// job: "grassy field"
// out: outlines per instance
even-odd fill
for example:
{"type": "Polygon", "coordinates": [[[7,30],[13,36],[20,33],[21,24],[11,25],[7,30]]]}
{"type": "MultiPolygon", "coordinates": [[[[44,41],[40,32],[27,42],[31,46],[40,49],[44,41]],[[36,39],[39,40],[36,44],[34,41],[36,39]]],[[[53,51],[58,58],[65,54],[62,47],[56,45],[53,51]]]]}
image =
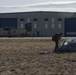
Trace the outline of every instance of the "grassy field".
{"type": "Polygon", "coordinates": [[[51,41],[51,39],[0,39],[0,75],[76,75],[76,53],[72,52],[73,53],[54,53],[52,52],[54,47],[54,42],[51,41]],[[42,55],[38,53],[42,52],[44,51],[51,51],[51,54],[46,54],[42,55]]]}

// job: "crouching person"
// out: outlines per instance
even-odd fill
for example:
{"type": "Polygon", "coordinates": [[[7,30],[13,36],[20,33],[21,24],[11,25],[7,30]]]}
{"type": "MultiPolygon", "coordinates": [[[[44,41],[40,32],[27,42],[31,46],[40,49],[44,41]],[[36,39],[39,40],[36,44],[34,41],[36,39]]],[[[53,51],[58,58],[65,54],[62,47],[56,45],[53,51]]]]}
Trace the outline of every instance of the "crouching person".
{"type": "Polygon", "coordinates": [[[61,36],[64,34],[61,32],[60,33],[56,33],[56,34],[52,36],[52,41],[56,42],[55,43],[55,47],[54,51],[58,51],[59,47],[58,46],[60,39],[61,41],[61,36]]]}

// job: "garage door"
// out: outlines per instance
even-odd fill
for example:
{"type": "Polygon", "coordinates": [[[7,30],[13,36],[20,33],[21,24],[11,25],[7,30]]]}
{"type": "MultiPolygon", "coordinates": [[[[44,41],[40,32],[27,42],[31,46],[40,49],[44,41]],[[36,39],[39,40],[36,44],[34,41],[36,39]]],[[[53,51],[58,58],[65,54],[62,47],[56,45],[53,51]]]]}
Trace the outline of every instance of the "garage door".
{"type": "Polygon", "coordinates": [[[1,18],[0,21],[0,27],[3,28],[12,27],[17,28],[17,19],[15,18],[1,18]]]}
{"type": "Polygon", "coordinates": [[[76,18],[66,18],[65,21],[65,36],[72,36],[72,37],[76,36],[76,18]]]}

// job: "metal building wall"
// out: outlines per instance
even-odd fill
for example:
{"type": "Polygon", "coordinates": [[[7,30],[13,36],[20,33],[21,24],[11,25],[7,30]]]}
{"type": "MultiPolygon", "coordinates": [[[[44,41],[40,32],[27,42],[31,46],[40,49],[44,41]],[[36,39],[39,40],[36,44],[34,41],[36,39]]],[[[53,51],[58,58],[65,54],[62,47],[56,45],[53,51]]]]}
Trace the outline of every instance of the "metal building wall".
{"type": "Polygon", "coordinates": [[[25,31],[25,26],[28,22],[27,21],[28,18],[30,18],[30,22],[32,27],[31,32],[34,32],[39,31],[39,35],[42,36],[49,37],[56,33],[61,32],[61,31],[64,32],[64,19],[62,18],[61,25],[61,28],[59,28],[59,25],[58,18],[61,18],[61,17],[60,17],[58,12],[26,12],[22,13],[10,13],[6,14],[8,13],[4,14],[0,14],[0,18],[17,18],[17,28],[20,29],[24,29],[25,31]],[[45,23],[44,19],[47,18],[48,18],[48,28],[45,28],[45,23]],[[34,24],[34,19],[37,18],[37,26],[35,29],[34,24]],[[52,23],[53,25],[52,18],[56,19],[55,20],[54,24],[55,26],[56,27],[52,28],[52,23]],[[24,19],[23,24],[23,28],[21,28],[21,24],[20,19],[24,19]]]}

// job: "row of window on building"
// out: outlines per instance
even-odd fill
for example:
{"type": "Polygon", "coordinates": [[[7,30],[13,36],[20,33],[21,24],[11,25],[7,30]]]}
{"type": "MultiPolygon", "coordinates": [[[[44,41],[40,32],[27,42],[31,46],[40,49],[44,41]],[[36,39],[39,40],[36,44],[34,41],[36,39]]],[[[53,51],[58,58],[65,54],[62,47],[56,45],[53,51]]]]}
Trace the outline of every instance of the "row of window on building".
{"type": "MultiPolygon", "coordinates": [[[[45,29],[48,29],[49,28],[48,24],[43,25],[45,26],[45,29]]],[[[55,27],[55,24],[51,24],[51,26],[54,30],[55,27]]],[[[58,28],[61,28],[63,26],[60,24],[58,24],[58,28]]],[[[37,24],[34,24],[34,28],[36,29],[37,28],[37,24]]]]}
{"type": "MultiPolygon", "coordinates": [[[[31,19],[29,18],[27,18],[27,23],[30,23],[31,19]]],[[[33,19],[34,23],[35,22],[39,20],[36,18],[33,19]]],[[[44,21],[47,22],[50,20],[47,18],[45,18],[44,21]]],[[[52,22],[55,22],[55,18],[52,18],[52,22]]],[[[60,18],[58,18],[58,21],[62,21],[62,19],[60,18]]],[[[23,17],[21,20],[20,18],[20,21],[24,21],[23,17]]]]}
{"type": "MultiPolygon", "coordinates": [[[[36,29],[37,28],[37,24],[36,23],[32,24],[35,26],[32,26],[36,29]]],[[[54,30],[55,27],[55,24],[51,24],[51,26],[54,30]]],[[[48,24],[45,24],[45,27],[46,29],[49,28],[48,24]]],[[[58,24],[58,28],[61,28],[63,26],[60,24],[58,24]]],[[[21,28],[24,28],[24,24],[21,23],[21,28]]]]}
{"type": "MultiPolygon", "coordinates": [[[[46,30],[48,27],[48,18],[46,18],[44,19],[45,23],[44,22],[45,26],[46,30]]],[[[24,28],[24,19],[20,19],[20,24],[21,28],[24,28]]],[[[35,30],[37,27],[37,18],[35,18],[33,23],[35,30]]],[[[61,28],[61,23],[62,19],[60,17],[58,20],[58,28],[61,28]]],[[[56,19],[52,18],[52,25],[51,23],[52,28],[55,28],[55,23],[54,25],[55,20],[56,19]]],[[[30,23],[30,18],[27,18],[27,23],[30,23]]]]}

